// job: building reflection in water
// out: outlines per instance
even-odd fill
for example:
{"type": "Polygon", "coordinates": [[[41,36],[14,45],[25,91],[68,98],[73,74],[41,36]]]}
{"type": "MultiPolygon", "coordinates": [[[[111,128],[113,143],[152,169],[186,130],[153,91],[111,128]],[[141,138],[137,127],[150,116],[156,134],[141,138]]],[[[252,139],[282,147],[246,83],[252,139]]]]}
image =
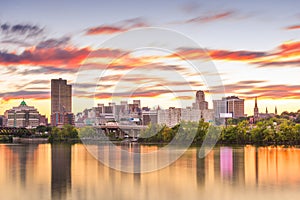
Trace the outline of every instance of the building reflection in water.
{"type": "Polygon", "coordinates": [[[224,179],[230,179],[232,178],[233,170],[233,157],[232,148],[230,147],[221,147],[220,150],[220,160],[221,178],[224,179]]]}
{"type": "Polygon", "coordinates": [[[0,144],[0,187],[1,199],[26,199],[26,197],[33,200],[38,199],[50,199],[51,197],[50,191],[51,175],[51,149],[49,144],[32,144],[30,145],[0,144]]]}
{"type": "Polygon", "coordinates": [[[52,144],[51,147],[51,193],[52,199],[66,199],[68,196],[69,191],[71,187],[71,145],[69,144],[52,144]]]}
{"type": "MultiPolygon", "coordinates": [[[[252,199],[261,195],[259,199],[278,199],[285,195],[293,196],[299,193],[297,189],[300,185],[300,150],[295,148],[267,147],[258,147],[248,146],[236,148],[228,147],[216,147],[203,159],[198,158],[198,148],[193,147],[187,150],[183,156],[174,163],[169,166],[157,171],[139,174],[125,173],[112,169],[104,165],[87,152],[86,148],[81,144],[68,145],[64,144],[41,144],[37,145],[0,145],[0,185],[1,199],[93,199],[97,198],[110,199],[218,199],[233,199],[252,199]]],[[[110,164],[135,167],[137,170],[146,168],[148,164],[155,165],[161,161],[157,158],[142,157],[137,159],[133,157],[124,156],[123,150],[144,153],[159,150],[158,146],[132,144],[125,146],[120,146],[119,151],[112,150],[112,146],[106,145],[100,145],[92,147],[110,164]]],[[[167,159],[171,160],[172,156],[167,159]]]]}

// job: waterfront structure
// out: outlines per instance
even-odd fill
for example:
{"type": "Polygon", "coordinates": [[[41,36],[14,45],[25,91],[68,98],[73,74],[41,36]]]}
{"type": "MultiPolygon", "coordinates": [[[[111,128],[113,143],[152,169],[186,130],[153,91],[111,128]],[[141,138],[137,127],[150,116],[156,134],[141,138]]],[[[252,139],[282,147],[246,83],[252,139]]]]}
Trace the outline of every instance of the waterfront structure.
{"type": "Polygon", "coordinates": [[[13,108],[6,111],[5,113],[5,117],[7,120],[7,127],[26,128],[34,128],[40,125],[40,119],[41,115],[39,113],[37,109],[32,106],[28,106],[24,100],[23,100],[19,106],[13,108]]]}
{"type": "Polygon", "coordinates": [[[74,116],[72,113],[72,86],[67,84],[67,80],[64,80],[60,78],[58,79],[52,79],[51,82],[51,125],[54,126],[60,126],[66,124],[74,124],[74,116]]]}

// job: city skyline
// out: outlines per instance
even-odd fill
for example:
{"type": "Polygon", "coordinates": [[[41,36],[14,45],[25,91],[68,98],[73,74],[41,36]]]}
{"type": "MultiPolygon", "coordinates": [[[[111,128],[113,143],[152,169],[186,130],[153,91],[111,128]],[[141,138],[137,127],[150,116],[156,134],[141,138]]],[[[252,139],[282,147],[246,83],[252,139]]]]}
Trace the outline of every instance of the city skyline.
{"type": "MultiPolygon", "coordinates": [[[[68,81],[61,78],[57,78],[55,79],[51,79],[52,88],[54,89],[54,92],[50,89],[52,96],[56,99],[50,98],[51,103],[51,107],[53,111],[50,113],[72,113],[72,106],[68,105],[72,103],[72,85],[66,83],[68,81]],[[60,98],[58,94],[60,90],[58,86],[61,86],[61,84],[65,87],[67,87],[62,90],[67,91],[67,94],[63,94],[64,103],[62,110],[57,102],[60,98]],[[65,107],[67,104],[67,110],[65,107]],[[70,94],[68,94],[71,93],[71,97],[70,94]]],[[[198,109],[202,110],[209,109],[214,109],[214,102],[208,103],[205,98],[205,91],[199,90],[195,90],[195,97],[193,98],[194,102],[189,105],[181,106],[177,107],[173,105],[169,105],[169,107],[163,107],[159,104],[155,104],[155,105],[149,108],[149,105],[142,104],[140,99],[131,98],[130,102],[131,101],[135,102],[139,100],[140,108],[145,107],[154,110],[158,108],[163,109],[168,109],[172,107],[177,108],[189,108],[198,109]],[[200,105],[203,104],[205,105],[200,105]]],[[[255,101],[253,109],[251,114],[245,113],[247,117],[251,116],[255,117],[255,109],[261,110],[266,109],[266,114],[268,114],[267,109],[268,111],[268,106],[264,107],[260,106],[257,106],[257,101],[258,97],[257,96],[251,99],[255,101]]],[[[229,96],[214,100],[215,101],[222,101],[225,99],[238,98],[236,99],[245,101],[237,96],[233,95],[234,96],[229,96]]],[[[127,103],[128,99],[125,101],[111,101],[105,102],[109,105],[119,103],[121,104],[125,102],[127,103]]],[[[104,102],[101,102],[99,99],[95,106],[104,105],[104,102]]],[[[77,114],[82,112],[82,111],[91,108],[85,107],[84,109],[72,114],[77,114]]],[[[275,104],[274,110],[277,115],[277,106],[275,104]]],[[[21,105],[24,101],[24,98],[22,98],[21,105]]],[[[51,114],[49,114],[49,119],[51,119],[51,114]]],[[[293,110],[290,112],[297,111],[298,110],[293,110]]],[[[219,112],[216,109],[215,112],[219,112]]],[[[6,110],[10,110],[11,108],[6,110]]],[[[12,105],[17,106],[18,105],[12,105]]],[[[244,111],[244,105],[243,109],[244,111]]],[[[265,112],[260,112],[263,113],[265,112]]]]}
{"type": "MultiPolygon", "coordinates": [[[[136,28],[155,27],[171,29],[181,33],[191,38],[202,47],[211,58],[219,73],[227,96],[235,95],[245,99],[245,113],[253,116],[254,97],[258,96],[259,102],[259,110],[264,110],[267,106],[270,112],[276,105],[279,113],[286,111],[295,111],[299,110],[300,89],[298,83],[300,46],[298,1],[273,2],[271,7],[267,1],[261,1],[257,3],[228,1],[208,2],[202,1],[198,3],[192,1],[158,2],[142,4],[135,1],[124,4],[124,8],[115,8],[114,3],[120,5],[124,2],[105,3],[92,1],[88,4],[77,4],[66,1],[59,4],[55,2],[42,3],[35,1],[29,2],[5,2],[0,10],[0,63],[2,69],[0,85],[3,89],[0,93],[0,113],[18,104],[23,97],[29,105],[34,105],[41,113],[46,114],[50,119],[50,79],[61,77],[70,81],[70,84],[76,84],[76,73],[80,66],[89,64],[86,58],[92,53],[96,53],[104,60],[120,54],[124,49],[115,47],[108,49],[99,48],[99,44],[116,35],[136,28]],[[64,12],[56,11],[58,5],[64,12]],[[77,15],[82,12],[86,15],[77,15]],[[116,16],[110,13],[117,12],[116,16]],[[64,17],[67,12],[69,17],[64,17]],[[157,14],[153,15],[154,10],[157,14]]],[[[173,58],[174,54],[150,52],[143,54],[131,54],[116,61],[107,75],[103,77],[106,81],[99,88],[96,94],[96,101],[102,101],[109,102],[111,97],[109,90],[115,91],[113,86],[121,80],[131,87],[143,85],[142,91],[138,90],[134,97],[140,99],[148,104],[155,102],[170,102],[176,104],[179,99],[184,105],[189,104],[193,101],[193,93],[197,90],[208,90],[202,80],[187,75],[192,90],[181,92],[179,96],[173,96],[171,92],[160,86],[153,87],[146,84],[151,82],[175,86],[173,90],[182,91],[178,85],[185,84],[168,76],[169,72],[175,69],[182,74],[191,74],[185,64],[173,58]],[[149,67],[152,63],[163,72],[159,74],[149,72],[149,67]],[[143,70],[127,73],[134,66],[138,66],[143,70]],[[143,79],[137,79],[143,74],[143,79]]],[[[177,48],[177,52],[192,60],[203,55],[202,49],[177,48]]],[[[82,87],[91,88],[99,82],[92,80],[82,87]]],[[[83,108],[73,108],[75,114],[83,108]]],[[[208,95],[208,103],[212,105],[208,95]]]]}

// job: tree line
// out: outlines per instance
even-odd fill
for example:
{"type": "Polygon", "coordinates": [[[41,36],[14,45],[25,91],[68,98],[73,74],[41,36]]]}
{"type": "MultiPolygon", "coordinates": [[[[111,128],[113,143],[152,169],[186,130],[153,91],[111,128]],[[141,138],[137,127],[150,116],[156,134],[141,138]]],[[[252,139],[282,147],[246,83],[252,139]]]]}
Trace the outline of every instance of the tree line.
{"type": "Polygon", "coordinates": [[[183,122],[171,128],[170,127],[154,124],[150,124],[145,130],[141,132],[139,141],[143,142],[164,143],[168,143],[173,140],[190,141],[195,144],[201,144],[205,140],[215,141],[220,144],[234,144],[243,145],[247,144],[264,145],[296,145],[300,144],[300,124],[298,124],[292,120],[284,118],[272,118],[259,121],[255,124],[250,124],[248,120],[243,120],[236,123],[232,120],[228,120],[228,126],[215,126],[202,120],[198,122],[183,122]]]}

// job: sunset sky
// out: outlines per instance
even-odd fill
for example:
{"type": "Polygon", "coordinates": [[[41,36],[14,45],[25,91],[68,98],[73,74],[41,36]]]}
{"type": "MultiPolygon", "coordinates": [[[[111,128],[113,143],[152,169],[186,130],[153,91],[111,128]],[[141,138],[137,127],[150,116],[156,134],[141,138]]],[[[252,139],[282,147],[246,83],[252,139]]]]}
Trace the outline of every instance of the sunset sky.
{"type": "MultiPolygon", "coordinates": [[[[194,101],[195,90],[209,90],[203,80],[191,70],[187,63],[175,55],[179,55],[191,61],[203,58],[203,54],[211,58],[211,64],[215,66],[225,88],[226,95],[236,95],[245,99],[245,110],[248,115],[253,115],[254,97],[258,95],[258,105],[261,113],[265,111],[266,105],[271,113],[277,105],[279,114],[283,111],[297,111],[300,107],[300,88],[299,84],[300,66],[300,1],[230,1],[226,0],[198,1],[140,1],[136,0],[120,1],[73,1],[69,0],[44,2],[32,0],[27,1],[3,0],[0,5],[0,64],[1,68],[0,83],[0,114],[13,106],[18,106],[24,97],[27,104],[37,107],[41,114],[50,115],[50,80],[54,78],[62,78],[75,85],[80,66],[86,67],[87,74],[97,74],[98,69],[103,70],[108,61],[113,60],[101,80],[91,78],[83,85],[78,85],[79,91],[73,98],[94,98],[97,103],[110,101],[113,93],[125,98],[129,91],[134,91],[133,98],[142,100],[143,105],[152,107],[159,104],[163,107],[189,105],[194,101]],[[145,29],[149,27],[156,27],[175,31],[196,42],[201,48],[193,48],[189,46],[176,46],[172,52],[147,50],[132,52],[120,45],[102,48],[102,43],[128,31],[145,29]],[[97,86],[97,91],[89,92],[97,86]],[[185,102],[178,105],[178,100],[185,102]]],[[[72,106],[75,114],[86,106],[83,102],[81,106],[72,106]]],[[[211,76],[206,70],[200,76],[211,76]]],[[[214,91],[210,89],[209,97],[214,91]]]]}

